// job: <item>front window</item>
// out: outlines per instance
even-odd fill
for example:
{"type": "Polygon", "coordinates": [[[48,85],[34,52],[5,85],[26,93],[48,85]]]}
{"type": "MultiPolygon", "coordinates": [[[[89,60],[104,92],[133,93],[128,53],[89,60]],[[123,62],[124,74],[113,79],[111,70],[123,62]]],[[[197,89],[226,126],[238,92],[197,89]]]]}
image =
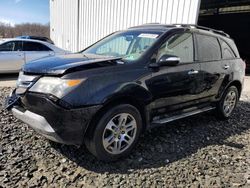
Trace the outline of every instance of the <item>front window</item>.
{"type": "Polygon", "coordinates": [[[106,56],[120,57],[124,59],[124,60],[133,61],[139,59],[153,44],[162,33],[158,32],[147,32],[135,31],[131,32],[123,32],[114,34],[100,41],[84,51],[83,52],[83,53],[87,53],[106,56]]]}
{"type": "Polygon", "coordinates": [[[0,51],[14,51],[15,47],[15,43],[13,42],[7,42],[9,43],[5,43],[0,46],[0,51]]]}
{"type": "Polygon", "coordinates": [[[184,63],[189,62],[193,62],[194,58],[194,52],[193,37],[191,33],[179,33],[181,34],[176,34],[169,38],[160,48],[157,54],[156,60],[159,61],[160,58],[164,55],[172,55],[176,56],[180,58],[180,62],[184,63]]]}
{"type": "Polygon", "coordinates": [[[20,41],[10,41],[12,42],[7,42],[0,45],[0,51],[4,52],[4,51],[8,52],[13,51],[22,51],[22,42],[20,41]]]}

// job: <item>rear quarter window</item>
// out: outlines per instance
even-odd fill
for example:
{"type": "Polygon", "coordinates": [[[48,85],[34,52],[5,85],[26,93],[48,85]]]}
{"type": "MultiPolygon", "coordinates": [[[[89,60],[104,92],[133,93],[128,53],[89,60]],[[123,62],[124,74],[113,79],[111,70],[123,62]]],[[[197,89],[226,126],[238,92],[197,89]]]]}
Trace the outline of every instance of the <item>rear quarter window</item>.
{"type": "Polygon", "coordinates": [[[222,55],[223,59],[234,59],[235,57],[235,55],[232,49],[224,40],[220,40],[221,42],[222,55]]]}
{"type": "Polygon", "coordinates": [[[217,38],[216,37],[199,34],[196,34],[196,38],[197,44],[196,48],[197,54],[197,60],[202,61],[213,61],[220,60],[221,58],[221,51],[219,42],[217,38]]]}
{"type": "Polygon", "coordinates": [[[228,44],[230,46],[234,53],[236,57],[236,58],[240,58],[240,55],[236,45],[234,41],[235,40],[233,40],[229,38],[223,38],[228,44]]]}

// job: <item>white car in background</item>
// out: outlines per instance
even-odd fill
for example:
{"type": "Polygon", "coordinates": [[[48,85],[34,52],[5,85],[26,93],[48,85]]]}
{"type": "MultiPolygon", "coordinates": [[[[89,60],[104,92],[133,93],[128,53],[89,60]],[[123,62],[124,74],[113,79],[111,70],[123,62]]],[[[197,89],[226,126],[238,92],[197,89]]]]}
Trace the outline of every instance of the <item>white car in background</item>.
{"type": "Polygon", "coordinates": [[[23,65],[28,62],[31,61],[45,57],[52,56],[69,54],[70,52],[64,50],[57,47],[56,46],[49,43],[36,40],[26,39],[9,39],[4,41],[0,41],[0,73],[18,73],[23,65]]]}

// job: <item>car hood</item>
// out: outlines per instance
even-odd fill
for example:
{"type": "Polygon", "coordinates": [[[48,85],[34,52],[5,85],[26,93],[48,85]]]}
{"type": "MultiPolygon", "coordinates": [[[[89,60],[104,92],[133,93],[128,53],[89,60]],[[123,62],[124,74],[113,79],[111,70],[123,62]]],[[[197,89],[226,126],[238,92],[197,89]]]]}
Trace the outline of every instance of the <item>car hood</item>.
{"type": "Polygon", "coordinates": [[[102,67],[108,66],[112,66],[117,65],[117,60],[120,60],[121,58],[110,57],[91,54],[85,54],[79,53],[77,54],[69,54],[45,58],[29,62],[23,66],[23,72],[30,74],[42,74],[57,75],[61,75],[74,70],[74,71],[83,70],[102,67]]]}

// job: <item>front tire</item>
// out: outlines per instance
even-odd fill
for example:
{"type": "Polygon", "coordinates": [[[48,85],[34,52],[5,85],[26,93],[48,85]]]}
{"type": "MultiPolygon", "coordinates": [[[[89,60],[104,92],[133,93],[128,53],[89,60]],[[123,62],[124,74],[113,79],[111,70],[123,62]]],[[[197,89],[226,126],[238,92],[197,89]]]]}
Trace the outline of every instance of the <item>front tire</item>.
{"type": "Polygon", "coordinates": [[[239,98],[239,94],[238,89],[234,86],[230,86],[225,92],[222,97],[221,99],[217,105],[217,117],[222,120],[227,120],[231,115],[237,104],[239,98]]]}
{"type": "Polygon", "coordinates": [[[107,112],[103,113],[99,119],[95,124],[90,126],[96,126],[89,134],[85,140],[85,143],[89,151],[99,159],[105,161],[111,161],[118,160],[119,158],[127,156],[135,146],[137,142],[142,129],[142,119],[140,113],[134,106],[127,104],[122,104],[109,109],[107,112]]]}

